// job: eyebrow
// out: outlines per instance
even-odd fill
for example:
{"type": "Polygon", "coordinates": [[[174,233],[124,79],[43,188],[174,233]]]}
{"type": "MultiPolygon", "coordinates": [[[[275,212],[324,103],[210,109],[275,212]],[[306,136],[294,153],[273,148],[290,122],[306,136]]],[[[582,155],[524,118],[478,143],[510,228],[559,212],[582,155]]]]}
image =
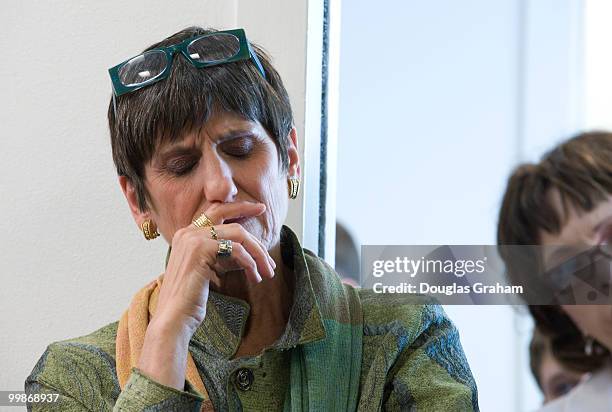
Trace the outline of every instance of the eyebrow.
{"type": "MultiPolygon", "coordinates": [[[[253,129],[251,125],[243,127],[238,127],[227,131],[221,134],[214,139],[217,144],[222,143],[237,138],[250,136],[258,134],[253,129]]],[[[172,155],[183,154],[191,154],[196,147],[194,144],[176,143],[161,152],[158,156],[161,159],[166,159],[172,155]]]]}
{"type": "Polygon", "coordinates": [[[256,134],[252,127],[242,127],[230,130],[226,132],[221,134],[217,139],[215,139],[217,143],[221,143],[237,138],[251,136],[256,134]]]}
{"type": "Polygon", "coordinates": [[[169,160],[171,158],[176,156],[185,155],[189,155],[193,154],[195,150],[197,150],[195,146],[189,145],[179,144],[171,147],[167,149],[154,158],[156,161],[162,164],[169,160]]]}

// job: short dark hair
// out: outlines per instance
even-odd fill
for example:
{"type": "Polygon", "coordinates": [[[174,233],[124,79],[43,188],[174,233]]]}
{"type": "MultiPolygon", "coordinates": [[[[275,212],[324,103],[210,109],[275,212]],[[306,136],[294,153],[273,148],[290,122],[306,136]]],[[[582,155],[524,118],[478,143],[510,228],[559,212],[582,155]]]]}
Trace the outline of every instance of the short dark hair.
{"type": "MultiPolygon", "coordinates": [[[[544,155],[538,164],[522,164],[515,169],[508,181],[498,219],[497,239],[500,254],[506,263],[509,280],[515,284],[530,284],[531,298],[527,296],[526,301],[536,301],[538,293],[548,286],[532,278],[543,271],[543,262],[532,247],[533,253],[522,255],[520,261],[510,255],[513,248],[504,248],[504,245],[538,245],[541,241],[539,234],[541,230],[557,235],[566,223],[568,204],[579,210],[589,212],[612,193],[612,134],[599,131],[580,134],[562,143],[544,155]],[[552,189],[559,192],[564,213],[559,214],[547,198],[552,189]]],[[[572,320],[556,305],[531,305],[529,309],[539,330],[550,338],[552,353],[560,362],[571,369],[584,372],[596,369],[609,357],[609,352],[598,351],[589,357],[584,354],[585,340],[572,320]]]]}
{"type": "MultiPolygon", "coordinates": [[[[200,69],[196,68],[178,53],[174,58],[170,77],[135,92],[116,97],[116,113],[111,99],[108,110],[108,118],[113,158],[118,175],[127,177],[135,187],[139,208],[143,211],[148,209],[148,194],[144,182],[144,165],[152,158],[157,147],[161,144],[181,140],[188,132],[201,128],[215,111],[226,111],[240,115],[249,120],[259,122],[273,139],[278,149],[282,170],[288,170],[288,136],[293,125],[293,115],[287,92],[278,73],[272,65],[269,57],[259,46],[251,44],[261,63],[266,75],[265,80],[251,60],[244,60],[200,69]]],[[[217,31],[198,27],[188,27],[149,47],[145,50],[174,45],[188,38],[217,31]]]]}
{"type": "Polygon", "coordinates": [[[543,391],[543,387],[541,379],[541,369],[544,357],[547,352],[551,351],[549,339],[539,331],[538,327],[534,327],[532,338],[529,345],[529,359],[531,372],[539,388],[543,391]]]}

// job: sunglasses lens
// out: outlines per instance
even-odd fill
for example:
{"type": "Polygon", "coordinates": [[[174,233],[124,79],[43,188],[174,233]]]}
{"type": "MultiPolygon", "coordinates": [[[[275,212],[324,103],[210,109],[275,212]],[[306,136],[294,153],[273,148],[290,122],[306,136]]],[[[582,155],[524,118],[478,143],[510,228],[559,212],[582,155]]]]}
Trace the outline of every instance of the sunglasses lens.
{"type": "Polygon", "coordinates": [[[212,34],[196,39],[188,45],[187,49],[190,56],[194,61],[201,63],[213,63],[226,60],[235,56],[240,52],[240,40],[235,36],[228,33],[221,33],[219,34],[212,34]]]}
{"type": "Polygon", "coordinates": [[[165,52],[154,50],[142,54],[133,58],[121,67],[119,71],[119,79],[124,86],[134,86],[142,84],[152,80],[159,76],[164,70],[167,64],[167,58],[165,52]]]}

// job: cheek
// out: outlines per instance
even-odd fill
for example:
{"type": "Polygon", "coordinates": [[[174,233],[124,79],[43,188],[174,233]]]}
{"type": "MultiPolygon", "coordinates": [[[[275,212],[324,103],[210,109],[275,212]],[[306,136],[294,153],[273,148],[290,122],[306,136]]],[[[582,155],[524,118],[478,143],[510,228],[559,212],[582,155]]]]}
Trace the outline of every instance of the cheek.
{"type": "Polygon", "coordinates": [[[550,382],[553,376],[558,372],[558,368],[551,356],[549,352],[546,352],[543,357],[540,369],[540,378],[543,385],[548,392],[552,395],[550,388],[550,382]]]}
{"type": "Polygon", "coordinates": [[[278,240],[281,228],[286,216],[287,212],[288,203],[285,178],[280,171],[276,170],[276,164],[274,163],[268,167],[261,169],[257,176],[252,175],[251,180],[252,185],[250,190],[244,187],[249,196],[266,205],[266,213],[259,219],[262,226],[262,231],[259,235],[264,244],[268,247],[273,246],[278,240]]]}
{"type": "Polygon", "coordinates": [[[153,216],[158,223],[160,232],[168,239],[172,239],[177,230],[190,224],[193,216],[199,204],[198,197],[200,193],[195,184],[188,182],[182,182],[179,184],[176,182],[164,182],[163,186],[157,185],[154,190],[150,192],[155,201],[156,208],[153,211],[153,216]]]}
{"type": "Polygon", "coordinates": [[[266,203],[267,209],[267,214],[272,221],[270,223],[274,226],[278,226],[282,225],[286,214],[287,204],[286,198],[283,195],[283,182],[282,177],[275,173],[271,173],[262,180],[263,184],[262,186],[263,198],[262,200],[266,203]]]}
{"type": "Polygon", "coordinates": [[[562,305],[563,310],[571,319],[576,325],[580,331],[584,334],[586,330],[588,330],[587,320],[586,316],[582,312],[582,311],[578,309],[578,306],[572,305],[562,305]]]}

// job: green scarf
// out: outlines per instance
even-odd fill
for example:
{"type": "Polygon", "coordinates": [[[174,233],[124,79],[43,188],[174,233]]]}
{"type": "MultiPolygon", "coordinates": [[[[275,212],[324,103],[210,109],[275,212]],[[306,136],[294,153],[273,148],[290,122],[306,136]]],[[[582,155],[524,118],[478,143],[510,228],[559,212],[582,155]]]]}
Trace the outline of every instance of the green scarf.
{"type": "Polygon", "coordinates": [[[291,353],[290,388],[286,394],[284,412],[327,411],[352,411],[357,410],[362,354],[363,320],[360,300],[356,292],[352,287],[343,285],[337,277],[326,277],[325,287],[334,289],[332,293],[325,294],[331,297],[326,303],[326,309],[334,311],[336,315],[332,318],[339,319],[350,315],[349,322],[345,323],[330,319],[323,320],[327,336],[322,340],[297,346],[291,353]]]}

